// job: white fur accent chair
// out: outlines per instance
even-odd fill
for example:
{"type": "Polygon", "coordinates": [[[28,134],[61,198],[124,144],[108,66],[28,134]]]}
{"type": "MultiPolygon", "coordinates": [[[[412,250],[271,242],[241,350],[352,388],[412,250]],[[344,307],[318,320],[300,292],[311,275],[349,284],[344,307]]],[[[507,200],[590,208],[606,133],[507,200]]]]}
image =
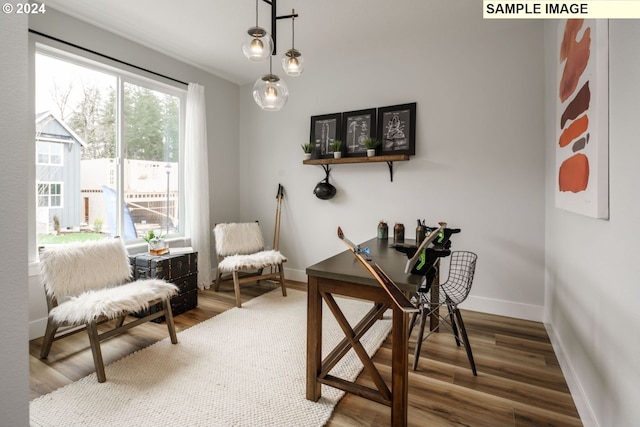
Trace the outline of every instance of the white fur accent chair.
{"type": "Polygon", "coordinates": [[[242,302],[240,291],[240,284],[269,279],[279,280],[283,296],[286,296],[286,289],[283,264],[288,259],[277,250],[264,250],[264,239],[258,222],[250,222],[248,223],[220,223],[215,226],[214,231],[217,258],[218,262],[217,273],[214,288],[217,292],[224,273],[231,273],[233,280],[237,307],[241,307],[242,302]],[[257,270],[256,274],[251,274],[240,276],[239,272],[257,270]],[[270,272],[263,274],[264,268],[269,268],[270,272]]]}
{"type": "Polygon", "coordinates": [[[46,330],[42,345],[40,358],[47,358],[54,340],[62,338],[86,328],[88,334],[97,376],[99,382],[105,382],[106,378],[100,345],[100,341],[110,338],[142,323],[164,316],[172,344],[178,343],[169,298],[177,293],[178,289],[175,285],[162,280],[150,279],[131,281],[131,267],[127,252],[121,240],[116,239],[58,245],[45,249],[40,256],[41,279],[45,288],[49,313],[46,330]],[[139,312],[158,302],[162,302],[162,310],[124,324],[126,315],[139,312]],[[97,324],[116,319],[114,328],[99,334],[97,324]],[[57,330],[62,327],[68,327],[57,335],[57,330]]]}

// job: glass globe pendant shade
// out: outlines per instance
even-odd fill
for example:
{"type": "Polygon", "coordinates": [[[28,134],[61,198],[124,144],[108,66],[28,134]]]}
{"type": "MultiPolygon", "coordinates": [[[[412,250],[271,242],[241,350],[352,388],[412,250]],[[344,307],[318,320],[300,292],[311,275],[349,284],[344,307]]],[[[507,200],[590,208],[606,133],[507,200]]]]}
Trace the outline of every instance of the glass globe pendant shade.
{"type": "Polygon", "coordinates": [[[254,62],[262,62],[271,56],[273,49],[273,42],[269,33],[261,27],[256,26],[248,29],[245,37],[242,43],[242,50],[245,57],[254,62]]]}
{"type": "Polygon", "coordinates": [[[254,83],[253,94],[255,102],[264,110],[269,111],[279,111],[284,106],[288,99],[288,88],[284,81],[283,81],[276,75],[269,73],[260,78],[254,83]]]}
{"type": "Polygon", "coordinates": [[[282,66],[285,73],[290,76],[298,76],[303,73],[304,65],[304,59],[300,51],[296,49],[290,49],[283,54],[282,61],[282,66]]]}

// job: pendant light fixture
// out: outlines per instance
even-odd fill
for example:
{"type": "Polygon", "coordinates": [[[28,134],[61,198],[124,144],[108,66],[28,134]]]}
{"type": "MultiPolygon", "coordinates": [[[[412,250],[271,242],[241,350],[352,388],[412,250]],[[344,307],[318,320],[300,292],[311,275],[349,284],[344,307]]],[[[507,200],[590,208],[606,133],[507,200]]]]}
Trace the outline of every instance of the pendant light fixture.
{"type": "Polygon", "coordinates": [[[245,56],[250,60],[254,62],[262,62],[271,56],[274,46],[274,44],[270,34],[258,25],[258,0],[256,0],[256,25],[248,29],[242,44],[242,50],[245,56]]]}
{"type": "Polygon", "coordinates": [[[256,81],[253,88],[253,96],[255,101],[263,110],[270,111],[279,111],[286,103],[288,99],[288,88],[285,82],[272,73],[272,62],[270,58],[270,68],[269,73],[263,76],[256,81]]]}
{"type": "Polygon", "coordinates": [[[256,81],[253,88],[253,95],[255,102],[265,111],[278,111],[284,106],[288,99],[288,88],[285,82],[272,72],[272,56],[276,54],[277,43],[276,36],[276,22],[280,19],[292,19],[292,48],[285,53],[282,60],[282,65],[286,74],[290,76],[297,76],[302,73],[303,65],[302,53],[294,48],[293,20],[299,16],[292,10],[292,15],[276,16],[276,6],[277,0],[261,0],[271,6],[271,35],[264,29],[258,26],[258,0],[256,0],[256,26],[249,29],[242,45],[243,54],[249,59],[255,62],[260,62],[269,57],[269,73],[263,76],[256,81]]]}
{"type": "Polygon", "coordinates": [[[292,76],[299,76],[303,71],[304,59],[300,51],[295,48],[295,15],[295,11],[296,10],[292,9],[292,48],[285,52],[282,58],[282,65],[283,69],[287,75],[292,76]]]}

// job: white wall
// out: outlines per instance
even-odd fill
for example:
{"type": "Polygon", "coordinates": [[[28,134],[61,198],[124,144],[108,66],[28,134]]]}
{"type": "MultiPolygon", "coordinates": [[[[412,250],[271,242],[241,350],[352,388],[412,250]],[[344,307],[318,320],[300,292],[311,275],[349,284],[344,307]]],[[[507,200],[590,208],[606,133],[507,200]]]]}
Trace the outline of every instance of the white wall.
{"type": "Polygon", "coordinates": [[[241,212],[243,220],[259,219],[269,240],[273,229],[277,183],[283,183],[285,190],[280,246],[289,259],[287,277],[305,281],[304,268],[344,249],[335,234],[339,224],[353,241],[363,241],[375,235],[378,220],[405,223],[407,237],[413,237],[417,218],[426,219],[430,225],[442,220],[463,231],[453,239],[453,248],[476,251],[479,256],[477,275],[467,308],[542,321],[544,269],[544,204],[543,23],[531,21],[483,21],[477,9],[450,2],[395,2],[386,12],[390,21],[419,16],[425,19],[424,26],[406,25],[402,37],[382,31],[369,41],[381,44],[377,57],[359,56],[358,44],[340,39],[339,51],[352,53],[329,61],[314,58],[313,52],[306,52],[306,69],[302,77],[286,79],[290,89],[289,103],[278,113],[263,112],[253,103],[250,84],[240,88],[241,212]],[[300,144],[309,140],[310,116],[417,101],[416,155],[410,161],[394,163],[394,182],[390,182],[386,163],[337,165],[331,169],[331,183],[339,189],[335,198],[328,201],[318,200],[311,192],[325,174],[320,166],[303,165],[300,144]]]}
{"type": "Polygon", "coordinates": [[[1,240],[0,253],[3,261],[0,265],[0,276],[2,280],[2,308],[0,312],[0,372],[2,395],[0,402],[0,426],[28,426],[28,391],[29,369],[28,361],[27,296],[26,278],[27,274],[27,225],[24,218],[27,207],[27,170],[25,166],[30,159],[25,142],[33,139],[34,120],[29,121],[28,90],[27,20],[25,16],[6,14],[0,14],[0,92],[2,96],[0,102],[0,145],[3,154],[0,175],[0,231],[1,240]]]}
{"type": "MultiPolygon", "coordinates": [[[[209,148],[210,212],[212,230],[213,224],[235,218],[239,215],[239,199],[238,170],[236,166],[239,161],[238,142],[238,86],[225,80],[98,28],[85,22],[76,19],[48,7],[45,15],[32,15],[29,22],[29,28],[80,46],[156,72],[184,82],[194,82],[205,86],[209,148]]],[[[32,265],[29,281],[29,299],[30,339],[43,335],[46,323],[46,306],[43,289],[39,281],[37,265],[32,265]]],[[[35,234],[30,232],[30,261],[35,261],[35,234]]],[[[60,44],[53,44],[54,47],[73,50],[60,44]]],[[[214,248],[212,240],[211,253],[213,262],[215,258],[214,248]]],[[[35,215],[31,223],[35,224],[35,215]]],[[[34,144],[30,144],[33,151],[34,144]]]]}
{"type": "Polygon", "coordinates": [[[640,368],[638,364],[640,353],[640,318],[637,307],[640,296],[640,252],[636,240],[640,233],[640,203],[638,197],[638,161],[640,154],[637,125],[640,111],[640,52],[637,47],[640,36],[640,20],[610,20],[609,115],[610,220],[596,220],[554,208],[555,161],[554,126],[556,80],[555,69],[557,62],[555,53],[556,21],[545,24],[546,74],[546,192],[546,269],[545,320],[555,341],[554,347],[564,360],[563,370],[569,377],[571,389],[585,426],[636,426],[640,417],[640,368]]]}

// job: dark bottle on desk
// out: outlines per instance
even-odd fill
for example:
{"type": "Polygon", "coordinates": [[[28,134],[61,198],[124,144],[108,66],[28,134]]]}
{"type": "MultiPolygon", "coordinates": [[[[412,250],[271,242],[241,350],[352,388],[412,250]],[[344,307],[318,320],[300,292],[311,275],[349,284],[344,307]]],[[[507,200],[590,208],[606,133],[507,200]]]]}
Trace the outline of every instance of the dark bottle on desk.
{"type": "Polygon", "coordinates": [[[400,223],[396,223],[394,227],[394,242],[397,243],[403,243],[404,241],[404,234],[405,228],[404,230],[404,225],[400,223]]]}
{"type": "Polygon", "coordinates": [[[418,224],[416,228],[416,244],[419,245],[426,236],[426,226],[421,223],[420,220],[417,220],[418,224]]]}
{"type": "Polygon", "coordinates": [[[381,220],[378,225],[377,232],[377,237],[378,239],[387,240],[388,238],[388,226],[385,222],[381,220]]]}

